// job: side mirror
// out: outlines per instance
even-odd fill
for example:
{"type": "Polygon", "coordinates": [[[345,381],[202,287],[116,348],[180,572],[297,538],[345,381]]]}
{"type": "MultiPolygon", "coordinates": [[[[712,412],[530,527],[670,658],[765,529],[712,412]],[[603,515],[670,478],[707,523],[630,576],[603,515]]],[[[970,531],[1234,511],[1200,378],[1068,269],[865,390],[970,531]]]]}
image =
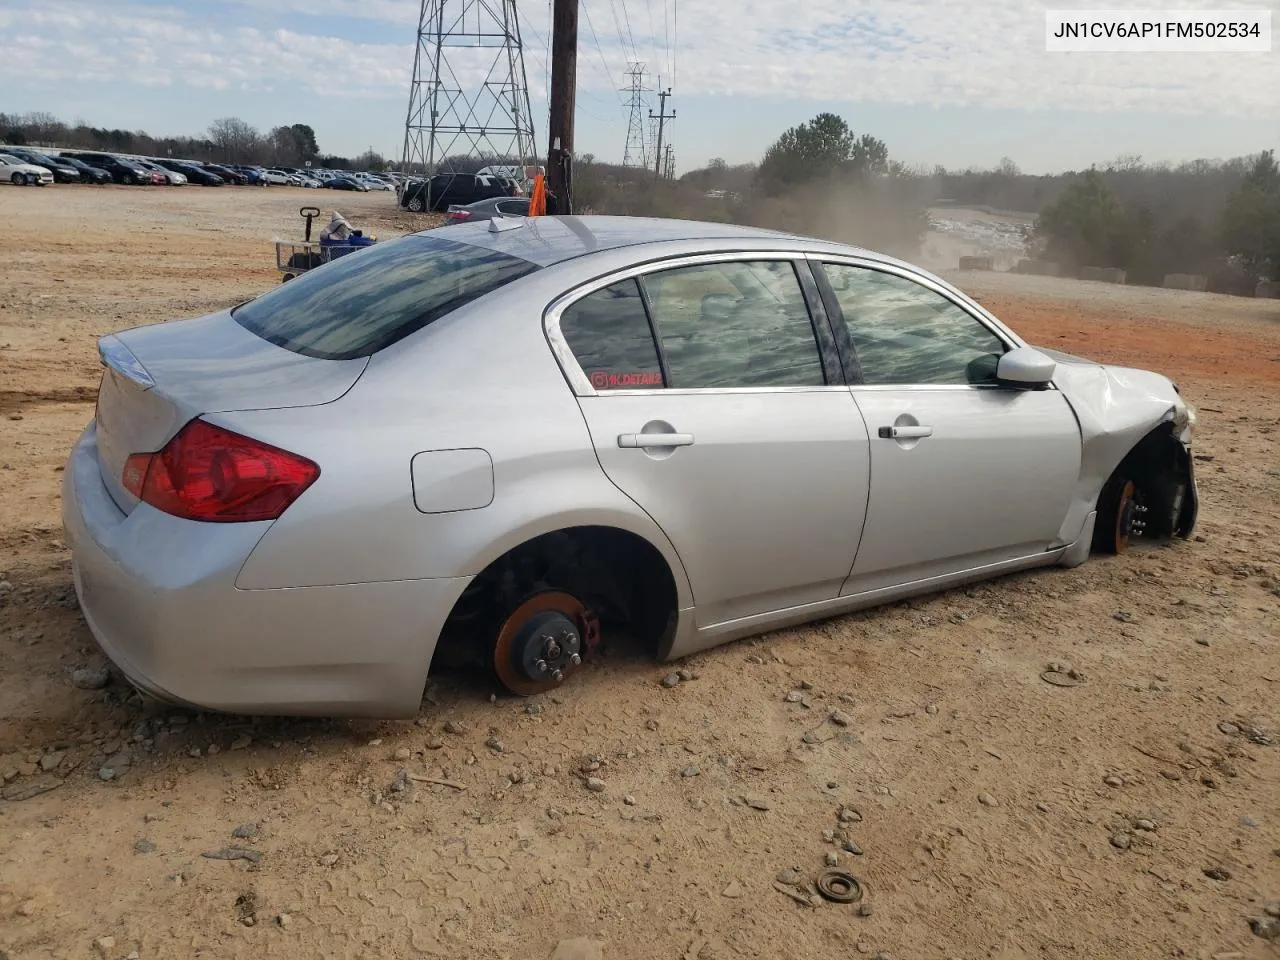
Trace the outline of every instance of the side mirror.
{"type": "Polygon", "coordinates": [[[1002,385],[1018,388],[1030,389],[1041,388],[1051,383],[1057,365],[1053,359],[1036,349],[1029,347],[1019,347],[1000,356],[996,370],[996,379],[1002,385]]]}

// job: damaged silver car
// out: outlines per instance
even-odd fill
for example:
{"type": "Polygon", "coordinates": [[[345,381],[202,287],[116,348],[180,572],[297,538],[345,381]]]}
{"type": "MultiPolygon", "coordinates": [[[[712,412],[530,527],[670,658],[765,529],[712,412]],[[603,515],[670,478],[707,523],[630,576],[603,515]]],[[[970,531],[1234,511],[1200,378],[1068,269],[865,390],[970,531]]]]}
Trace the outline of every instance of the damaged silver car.
{"type": "Polygon", "coordinates": [[[1080,564],[1092,551],[1121,552],[1135,540],[1189,536],[1198,512],[1190,446],[1194,412],[1166,377],[1036,349],[955,287],[908,264],[848,246],[729,225],[607,217],[545,217],[465,224],[390,241],[316,269],[227,312],[108,335],[99,346],[105,368],[96,416],[76,445],[64,477],[64,518],[82,611],[104,650],[139,689],[173,703],[238,712],[399,716],[416,712],[429,668],[454,655],[482,660],[513,694],[532,695],[563,683],[621,630],[661,658],[677,658],[740,637],[1031,567],[1080,564]]]}

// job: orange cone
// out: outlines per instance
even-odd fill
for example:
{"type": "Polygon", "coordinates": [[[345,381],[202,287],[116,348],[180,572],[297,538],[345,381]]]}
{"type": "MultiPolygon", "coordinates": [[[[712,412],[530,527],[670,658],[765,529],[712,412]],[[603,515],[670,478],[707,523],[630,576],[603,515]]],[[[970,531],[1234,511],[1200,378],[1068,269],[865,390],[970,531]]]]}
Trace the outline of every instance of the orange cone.
{"type": "Polygon", "coordinates": [[[535,178],[531,196],[528,217],[541,216],[546,215],[546,196],[545,179],[542,174],[538,174],[535,178]]]}

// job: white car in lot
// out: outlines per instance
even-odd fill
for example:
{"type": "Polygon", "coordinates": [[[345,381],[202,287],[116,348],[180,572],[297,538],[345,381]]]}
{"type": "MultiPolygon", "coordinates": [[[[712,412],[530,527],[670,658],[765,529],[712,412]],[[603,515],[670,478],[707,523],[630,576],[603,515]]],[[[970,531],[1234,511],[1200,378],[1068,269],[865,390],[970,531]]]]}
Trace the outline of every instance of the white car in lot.
{"type": "Polygon", "coordinates": [[[23,161],[9,154],[0,153],[0,179],[20,186],[31,184],[47,185],[54,182],[54,175],[49,169],[23,161]]]}
{"type": "Polygon", "coordinates": [[[273,185],[290,185],[290,175],[282,171],[273,169],[265,169],[263,174],[268,184],[273,185]]]}
{"type": "Polygon", "coordinates": [[[180,172],[168,169],[153,161],[140,158],[130,158],[132,162],[151,172],[160,174],[165,177],[167,185],[185,185],[189,182],[187,177],[180,172]]]}
{"type": "Polygon", "coordinates": [[[394,185],[373,175],[365,173],[366,174],[357,174],[351,178],[366,186],[370,190],[388,191],[392,192],[396,191],[394,185]]]}

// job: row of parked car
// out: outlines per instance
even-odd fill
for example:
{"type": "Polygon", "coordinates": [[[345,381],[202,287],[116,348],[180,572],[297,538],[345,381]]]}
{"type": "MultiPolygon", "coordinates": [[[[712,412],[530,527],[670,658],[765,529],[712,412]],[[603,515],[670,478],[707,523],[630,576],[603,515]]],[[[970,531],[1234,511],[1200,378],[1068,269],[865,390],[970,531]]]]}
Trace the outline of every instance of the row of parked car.
{"type": "Polygon", "coordinates": [[[400,179],[398,175],[323,169],[269,168],[244,164],[225,164],[168,158],[136,156],[83,151],[47,151],[24,147],[0,146],[0,181],[21,185],[44,185],[56,183],[72,183],[146,185],[284,185],[366,192],[373,190],[395,192],[400,179]]]}

